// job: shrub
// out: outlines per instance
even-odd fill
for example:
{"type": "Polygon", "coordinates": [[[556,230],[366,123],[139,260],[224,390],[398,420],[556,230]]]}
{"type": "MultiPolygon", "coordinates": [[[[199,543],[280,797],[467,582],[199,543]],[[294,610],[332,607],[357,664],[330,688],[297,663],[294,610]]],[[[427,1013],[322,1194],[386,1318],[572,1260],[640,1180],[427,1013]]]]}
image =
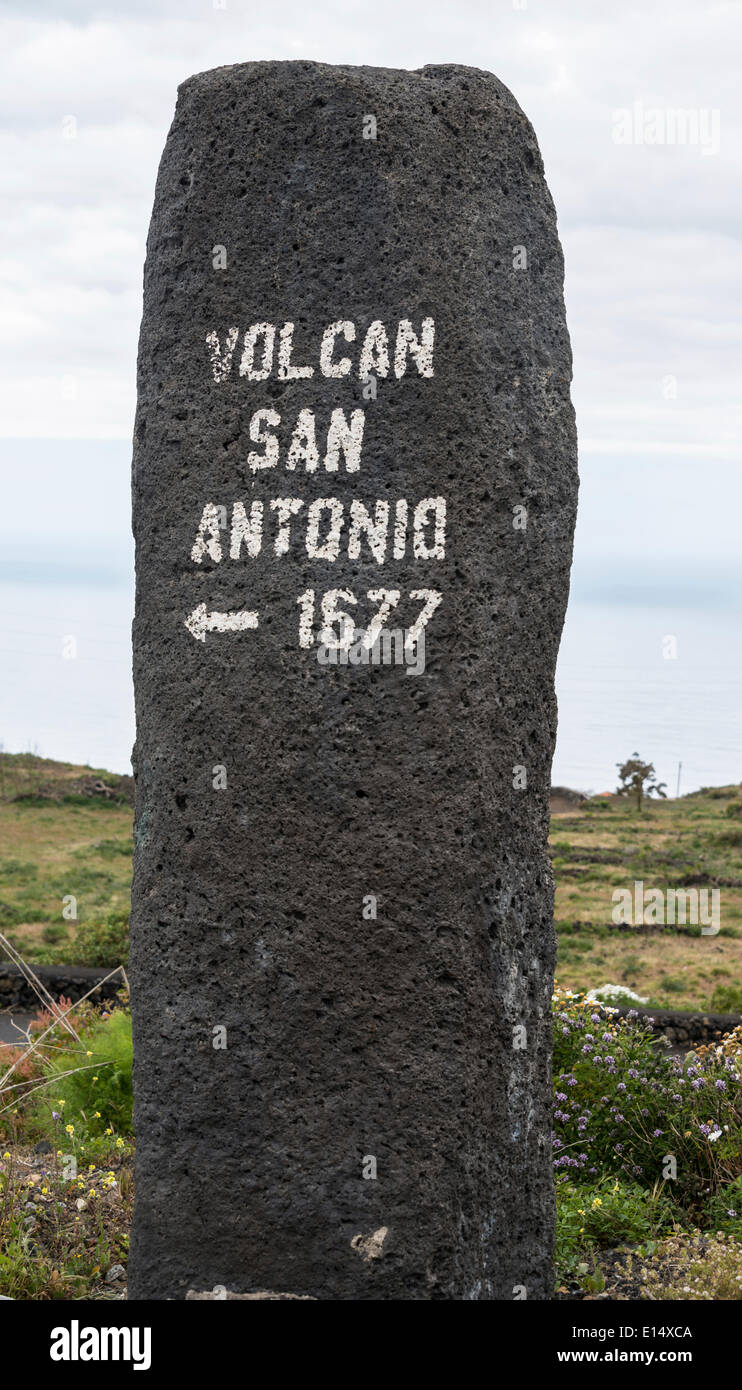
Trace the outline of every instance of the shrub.
{"type": "Polygon", "coordinates": [[[723,1013],[742,1013],[742,987],[728,984],[719,984],[715,988],[711,997],[711,1009],[716,1012],[723,1013]]]}
{"type": "Polygon", "coordinates": [[[707,1216],[708,1227],[711,1231],[722,1232],[733,1235],[742,1244],[742,1175],[716,1193],[709,1205],[707,1216]]]}
{"type": "Polygon", "coordinates": [[[577,1186],[562,1176],[557,1181],[556,1263],[559,1277],[564,1277],[592,1246],[613,1247],[629,1243],[636,1244],[654,1238],[673,1227],[674,1221],[673,1204],[665,1188],[658,1185],[651,1192],[635,1183],[606,1177],[591,1187],[577,1186]]]}
{"type": "Polygon", "coordinates": [[[82,923],[78,929],[74,945],[76,963],[92,966],[114,966],[127,964],[129,955],[129,925],[127,912],[111,912],[102,921],[82,923]]]}
{"type": "Polygon", "coordinates": [[[43,1096],[33,1108],[31,1119],[38,1131],[48,1134],[54,1113],[58,1116],[57,1125],[72,1125],[76,1136],[103,1137],[107,1130],[127,1135],[132,1133],[132,1031],[130,1014],[122,1009],[105,1016],[96,1015],[91,1023],[80,1033],[81,1047],[71,1044],[62,1048],[47,1067],[48,1080],[43,1096]]]}
{"type": "Polygon", "coordinates": [[[72,959],[75,964],[100,967],[114,967],[128,964],[129,945],[128,913],[121,911],[109,913],[101,919],[79,923],[73,941],[68,937],[63,945],[49,947],[36,953],[36,959],[43,964],[69,963],[72,959]]]}
{"type": "Polygon", "coordinates": [[[616,1172],[648,1188],[664,1177],[668,1155],[675,1159],[677,1178],[673,1189],[679,1200],[692,1204],[742,1173],[742,1093],[740,1089],[740,1054],[725,1055],[719,1048],[684,1059],[669,1058],[647,1022],[631,1013],[621,1020],[614,1011],[579,995],[557,994],[554,1024],[554,1066],[555,1088],[554,1135],[555,1169],[578,1182],[616,1172]]]}

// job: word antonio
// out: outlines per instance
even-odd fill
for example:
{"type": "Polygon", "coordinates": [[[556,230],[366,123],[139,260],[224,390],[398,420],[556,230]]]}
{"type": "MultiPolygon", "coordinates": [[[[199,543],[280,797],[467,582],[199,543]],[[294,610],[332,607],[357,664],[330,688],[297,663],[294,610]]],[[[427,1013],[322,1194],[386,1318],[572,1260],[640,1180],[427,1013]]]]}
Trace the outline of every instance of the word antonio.
{"type": "Polygon", "coordinates": [[[254,499],[248,508],[240,499],[232,503],[229,525],[227,507],[211,503],[205,504],[191,552],[191,561],[200,565],[207,555],[215,564],[221,562],[227,549],[231,560],[257,557],[266,545],[277,556],[286,555],[295,543],[297,529],[302,532],[302,542],[309,558],[335,561],[343,548],[350,559],[358,559],[366,545],[377,564],[382,565],[387,557],[401,561],[410,551],[416,560],[445,559],[446,525],[446,503],[444,497],[425,497],[412,507],[404,497],[392,503],[380,498],[369,506],[355,499],[347,506],[336,497],[317,498],[309,503],[298,497],[278,497],[265,503],[260,499],[254,499]],[[228,543],[221,537],[229,530],[228,543]]]}
{"type": "Polygon", "coordinates": [[[339,379],[353,375],[364,381],[373,376],[385,378],[393,374],[399,380],[405,375],[411,359],[421,377],[432,377],[435,325],[432,317],[422,318],[419,334],[410,319],[400,319],[395,332],[389,333],[381,320],[373,320],[352,356],[345,351],[345,346],[359,343],[356,325],[350,320],[336,320],[324,329],[319,345],[317,362],[294,363],[294,322],[286,321],[280,327],[268,322],[254,323],[244,332],[240,351],[240,325],[230,326],[222,339],[216,329],[206,333],[206,341],[214,382],[220,383],[237,374],[253,382],[267,380],[273,373],[281,380],[311,379],[317,369],[324,378],[339,379]]]}

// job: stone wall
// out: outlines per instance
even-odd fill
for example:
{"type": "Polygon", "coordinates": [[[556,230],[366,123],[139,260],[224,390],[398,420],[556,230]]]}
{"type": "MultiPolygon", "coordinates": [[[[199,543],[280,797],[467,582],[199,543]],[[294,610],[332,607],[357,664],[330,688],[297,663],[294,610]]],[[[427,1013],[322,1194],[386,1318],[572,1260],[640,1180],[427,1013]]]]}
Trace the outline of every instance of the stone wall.
{"type": "Polygon", "coordinates": [[[718,1014],[655,1009],[651,1010],[633,1010],[622,1006],[617,1009],[618,1016],[625,1017],[632,1012],[637,1012],[642,1019],[651,1021],[655,1033],[665,1037],[674,1046],[687,1047],[716,1042],[742,1023],[742,1016],[732,1013],[718,1014]]]}
{"type": "MultiPolygon", "coordinates": [[[[75,965],[33,966],[34,973],[56,1001],[62,996],[77,1003],[93,986],[97,986],[91,996],[92,1002],[97,1003],[114,999],[123,982],[120,973],[101,984],[109,970],[75,965]]],[[[0,961],[0,1011],[11,1009],[26,1013],[35,1013],[40,1006],[38,996],[17,965],[7,961],[0,961]]]]}

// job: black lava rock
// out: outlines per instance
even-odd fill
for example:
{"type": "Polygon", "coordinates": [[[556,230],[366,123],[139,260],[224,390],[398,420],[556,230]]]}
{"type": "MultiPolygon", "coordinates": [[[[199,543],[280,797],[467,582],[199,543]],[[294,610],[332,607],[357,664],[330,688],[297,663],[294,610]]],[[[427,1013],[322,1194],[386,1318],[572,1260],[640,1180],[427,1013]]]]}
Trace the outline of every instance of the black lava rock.
{"type": "Polygon", "coordinates": [[[135,1027],[136,1206],[129,1271],[129,1297],[167,1299],[215,1286],[344,1300],[480,1300],[550,1297],[553,1224],[550,1121],[550,1000],[554,951],[551,874],[546,852],[550,771],[556,724],[554,670],[567,597],[577,486],[570,352],[562,296],[563,261],[535,135],[515,100],[492,74],[451,65],[413,72],[299,62],[238,64],[184,82],[161,164],[147,249],[133,476],[138,587],[134,636],[137,716],[135,862],[131,973],[135,1027]]]}

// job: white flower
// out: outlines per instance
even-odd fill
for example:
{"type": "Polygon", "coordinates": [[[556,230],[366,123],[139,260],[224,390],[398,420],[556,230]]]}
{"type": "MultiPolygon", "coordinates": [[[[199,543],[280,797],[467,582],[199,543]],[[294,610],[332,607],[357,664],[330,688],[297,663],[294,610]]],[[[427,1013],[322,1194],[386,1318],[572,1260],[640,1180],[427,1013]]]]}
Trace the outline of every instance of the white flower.
{"type": "Polygon", "coordinates": [[[608,983],[600,987],[587,992],[586,998],[591,1001],[601,1002],[607,999],[623,1001],[623,1000],[643,1003],[647,1002],[648,997],[643,996],[620,984],[608,983]]]}

